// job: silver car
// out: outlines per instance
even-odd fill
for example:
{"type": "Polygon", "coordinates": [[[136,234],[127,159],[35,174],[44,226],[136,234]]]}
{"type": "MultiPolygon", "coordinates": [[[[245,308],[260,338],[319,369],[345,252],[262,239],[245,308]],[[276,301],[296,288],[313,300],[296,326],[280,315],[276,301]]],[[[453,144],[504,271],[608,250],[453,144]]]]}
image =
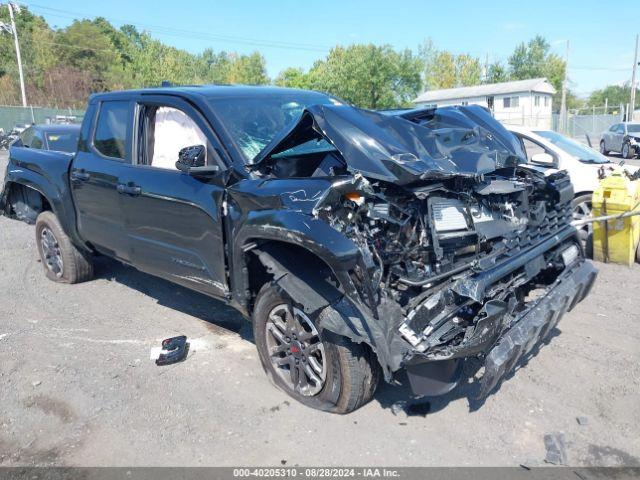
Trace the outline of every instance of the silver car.
{"type": "Polygon", "coordinates": [[[640,153],[640,123],[636,122],[622,122],[614,124],[606,131],[602,134],[602,138],[600,144],[600,152],[606,156],[610,151],[621,153],[622,157],[628,159],[632,158],[640,153]]]}

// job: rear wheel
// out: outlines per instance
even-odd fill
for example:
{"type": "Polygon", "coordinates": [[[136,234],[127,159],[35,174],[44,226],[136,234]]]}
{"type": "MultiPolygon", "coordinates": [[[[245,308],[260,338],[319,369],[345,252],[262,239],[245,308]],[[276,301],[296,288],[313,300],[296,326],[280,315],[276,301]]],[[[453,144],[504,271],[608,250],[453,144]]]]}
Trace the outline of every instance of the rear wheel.
{"type": "Polygon", "coordinates": [[[604,155],[608,155],[610,153],[608,152],[610,151],[606,150],[605,141],[603,140],[601,140],[600,145],[600,153],[604,155]]]}
{"type": "Polygon", "coordinates": [[[261,290],[256,301],[253,317],[254,337],[263,368],[273,383],[293,398],[310,407],[334,413],[350,413],[366,403],[372,398],[378,382],[379,368],[370,350],[364,344],[356,344],[331,332],[319,330],[314,321],[299,308],[274,284],[267,284],[261,290]]]}
{"type": "MultiPolygon", "coordinates": [[[[583,220],[591,218],[592,206],[591,202],[592,198],[591,194],[584,194],[586,195],[581,195],[575,198],[572,203],[573,213],[573,220],[583,220]]],[[[589,223],[576,227],[578,231],[581,241],[586,244],[592,232],[592,224],[590,223],[589,223]]]]}
{"type": "Polygon", "coordinates": [[[46,275],[52,281],[72,284],[90,280],[93,276],[93,263],[89,254],[82,252],[73,245],[62,229],[56,216],[51,211],[46,211],[39,214],[36,221],[36,243],[46,275]]]}

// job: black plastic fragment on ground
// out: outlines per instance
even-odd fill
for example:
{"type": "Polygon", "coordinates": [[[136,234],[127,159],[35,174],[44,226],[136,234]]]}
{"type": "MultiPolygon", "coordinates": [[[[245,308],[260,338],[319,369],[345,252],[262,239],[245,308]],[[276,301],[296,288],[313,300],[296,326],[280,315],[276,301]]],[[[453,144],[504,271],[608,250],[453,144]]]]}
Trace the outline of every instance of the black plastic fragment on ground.
{"type": "Polygon", "coordinates": [[[159,366],[167,365],[179,362],[186,358],[189,348],[189,344],[185,335],[169,338],[162,341],[162,349],[167,353],[161,353],[154,363],[159,366]]]}

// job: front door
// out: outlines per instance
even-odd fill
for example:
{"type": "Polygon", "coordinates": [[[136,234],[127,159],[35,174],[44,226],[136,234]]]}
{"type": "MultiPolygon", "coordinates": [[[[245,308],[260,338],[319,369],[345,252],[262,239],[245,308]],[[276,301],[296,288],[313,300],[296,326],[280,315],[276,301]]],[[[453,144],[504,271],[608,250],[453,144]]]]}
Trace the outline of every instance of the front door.
{"type": "Polygon", "coordinates": [[[99,104],[95,127],[89,132],[89,136],[74,157],[70,173],[70,184],[76,210],[77,227],[81,237],[95,247],[98,251],[125,261],[129,261],[129,248],[127,244],[124,226],[125,222],[121,209],[121,197],[117,189],[124,166],[130,162],[130,125],[133,118],[130,101],[106,101],[99,104]]]}
{"type": "Polygon", "coordinates": [[[177,99],[146,97],[137,104],[135,122],[138,141],[134,149],[135,161],[126,167],[121,178],[121,199],[126,218],[126,227],[132,262],[136,268],[208,294],[223,296],[228,293],[222,219],[222,203],[224,199],[224,166],[212,147],[215,140],[203,116],[190,105],[177,99]],[[219,164],[221,171],[215,178],[195,178],[176,169],[175,165],[180,149],[198,144],[207,147],[207,164],[219,164]]]}

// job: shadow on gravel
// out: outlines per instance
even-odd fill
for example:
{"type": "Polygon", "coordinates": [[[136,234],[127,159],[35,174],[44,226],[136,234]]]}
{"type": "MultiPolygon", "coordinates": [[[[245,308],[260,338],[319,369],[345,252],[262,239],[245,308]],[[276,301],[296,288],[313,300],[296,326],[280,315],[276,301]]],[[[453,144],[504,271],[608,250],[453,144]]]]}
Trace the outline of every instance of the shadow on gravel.
{"type": "Polygon", "coordinates": [[[114,281],[136,290],[156,300],[158,304],[173,309],[200,319],[207,322],[207,328],[213,333],[220,335],[236,333],[243,339],[253,342],[253,336],[251,326],[237,311],[222,302],[204,295],[151,275],[140,272],[115,260],[104,257],[97,257],[95,261],[95,278],[114,281]]]}
{"type": "MultiPolygon", "coordinates": [[[[95,278],[118,282],[155,299],[161,305],[184,313],[200,319],[208,323],[208,328],[214,333],[221,335],[236,333],[242,338],[253,343],[253,336],[251,326],[239,312],[222,302],[156,277],[138,271],[106,257],[98,257],[95,261],[95,278]]],[[[451,402],[463,398],[467,399],[470,412],[476,411],[484,405],[486,398],[478,398],[481,382],[479,373],[483,366],[481,361],[475,358],[466,360],[459,385],[446,395],[435,397],[416,397],[412,393],[407,376],[403,370],[395,377],[398,384],[394,385],[381,381],[374,398],[383,408],[396,409],[396,405],[404,403],[403,410],[409,415],[423,416],[443,410],[451,402]]],[[[551,342],[553,338],[560,334],[560,330],[554,328],[541,343],[535,346],[530,353],[517,364],[516,368],[506,375],[503,381],[507,381],[519,370],[526,366],[530,358],[535,357],[541,347],[551,342]]],[[[495,394],[501,387],[501,382],[489,395],[495,394]]]]}
{"type": "Polygon", "coordinates": [[[469,412],[477,411],[483,406],[488,396],[495,394],[499,391],[503,382],[508,381],[521,369],[526,367],[530,359],[536,356],[541,347],[549,343],[562,332],[556,327],[522,359],[518,363],[490,393],[487,397],[479,398],[482,377],[480,373],[483,366],[483,362],[476,358],[466,359],[460,382],[457,387],[447,394],[436,397],[417,397],[412,393],[407,376],[404,372],[400,372],[396,379],[401,385],[392,385],[382,382],[379,387],[374,398],[384,408],[396,409],[395,405],[407,402],[403,409],[408,416],[422,416],[435,413],[444,409],[449,403],[462,398],[466,398],[469,406],[469,412]]]}

